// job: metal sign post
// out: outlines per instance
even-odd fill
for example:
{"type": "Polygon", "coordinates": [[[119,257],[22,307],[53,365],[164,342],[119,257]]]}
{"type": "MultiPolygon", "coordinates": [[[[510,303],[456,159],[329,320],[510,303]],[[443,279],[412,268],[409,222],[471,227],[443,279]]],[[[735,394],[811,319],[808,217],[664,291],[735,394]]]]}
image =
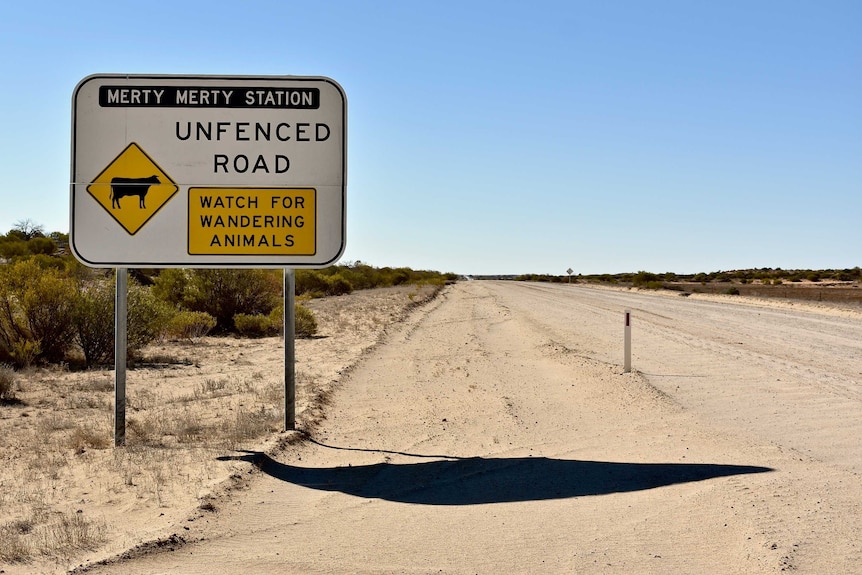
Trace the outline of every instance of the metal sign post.
{"type": "Polygon", "coordinates": [[[624,373],[628,373],[631,372],[631,310],[625,310],[624,315],[625,319],[624,336],[624,373]]]}
{"type": "Polygon", "coordinates": [[[116,268],[115,298],[115,345],[114,349],[115,361],[115,407],[114,430],[114,447],[125,445],[126,378],[127,344],[127,327],[128,309],[127,305],[128,285],[128,273],[126,268],[116,268]]]}
{"type": "Polygon", "coordinates": [[[295,270],[286,268],[283,273],[284,293],[284,352],[285,356],[284,373],[285,390],[284,395],[284,431],[295,430],[295,394],[296,390],[295,367],[295,270]]]}

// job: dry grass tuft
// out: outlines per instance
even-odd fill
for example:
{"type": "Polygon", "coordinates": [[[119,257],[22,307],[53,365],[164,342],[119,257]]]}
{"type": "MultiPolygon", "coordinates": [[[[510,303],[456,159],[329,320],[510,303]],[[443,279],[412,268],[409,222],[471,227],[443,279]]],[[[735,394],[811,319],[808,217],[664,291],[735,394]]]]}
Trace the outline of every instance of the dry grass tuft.
{"type": "Polygon", "coordinates": [[[16,524],[16,522],[0,525],[0,542],[0,563],[20,563],[29,559],[31,555],[31,550],[24,537],[27,533],[20,531],[16,524]]]}
{"type": "Polygon", "coordinates": [[[69,558],[78,552],[96,549],[106,540],[106,526],[102,523],[89,520],[80,511],[75,513],[60,513],[52,516],[43,512],[26,519],[20,519],[0,525],[0,561],[8,563],[24,563],[37,556],[61,558],[69,558]]]}
{"type": "Polygon", "coordinates": [[[41,555],[52,555],[65,558],[71,556],[77,551],[85,551],[97,548],[106,538],[106,530],[104,525],[86,519],[81,512],[69,514],[63,514],[56,520],[35,531],[37,535],[37,547],[41,555]]]}
{"type": "Polygon", "coordinates": [[[4,364],[0,364],[0,401],[12,401],[16,399],[15,393],[17,389],[17,383],[15,373],[11,366],[4,364]]]}
{"type": "Polygon", "coordinates": [[[81,453],[90,448],[95,449],[105,449],[111,446],[112,442],[111,430],[106,426],[99,427],[94,425],[85,424],[74,426],[66,442],[66,447],[77,453],[81,453]]]}

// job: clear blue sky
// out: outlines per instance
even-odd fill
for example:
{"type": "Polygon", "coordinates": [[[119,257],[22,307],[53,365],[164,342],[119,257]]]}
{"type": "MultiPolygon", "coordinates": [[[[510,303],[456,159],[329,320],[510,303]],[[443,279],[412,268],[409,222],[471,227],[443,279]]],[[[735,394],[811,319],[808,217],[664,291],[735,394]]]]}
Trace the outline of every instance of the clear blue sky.
{"type": "Polygon", "coordinates": [[[78,81],[93,73],[126,73],[329,76],[343,86],[348,99],[347,249],[342,260],[471,274],[546,273],[611,273],[639,271],[691,273],[754,267],[840,268],[862,266],[862,1],[507,1],[254,1],[82,2],[7,2],[0,10],[0,173],[0,233],[26,218],[50,230],[68,232],[71,96],[78,81]]]}

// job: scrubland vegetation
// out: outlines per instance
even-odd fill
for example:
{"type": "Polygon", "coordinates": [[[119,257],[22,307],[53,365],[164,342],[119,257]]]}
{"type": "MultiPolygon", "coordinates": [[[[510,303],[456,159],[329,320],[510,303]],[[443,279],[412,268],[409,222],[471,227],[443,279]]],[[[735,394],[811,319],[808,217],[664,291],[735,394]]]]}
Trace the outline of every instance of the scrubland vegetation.
{"type": "Polygon", "coordinates": [[[728,283],[737,282],[742,284],[759,283],[766,285],[780,285],[786,282],[796,283],[805,281],[814,282],[857,282],[862,281],[862,268],[856,267],[851,269],[803,270],[784,270],[780,268],[764,268],[743,270],[721,271],[694,274],[658,273],[639,271],[635,273],[576,275],[570,277],[565,275],[527,274],[518,276],[514,279],[521,281],[541,281],[559,283],[573,281],[629,285],[637,287],[651,287],[658,288],[670,283],[728,283]]]}
{"type": "Polygon", "coordinates": [[[845,269],[803,270],[784,270],[780,268],[767,268],[700,273],[687,275],[668,272],[659,274],[643,271],[632,273],[589,275],[550,275],[528,274],[513,278],[522,281],[540,281],[545,282],[598,284],[654,290],[672,290],[685,295],[692,293],[707,293],[824,301],[862,305],[862,267],[845,269]]]}
{"type": "MultiPolygon", "coordinates": [[[[92,270],[81,265],[68,254],[68,236],[60,233],[44,234],[40,227],[26,219],[0,238],[0,300],[0,361],[22,369],[39,362],[89,367],[113,361],[114,276],[111,270],[92,270]]],[[[209,333],[259,337],[278,335],[283,323],[282,270],[180,269],[130,270],[128,339],[129,359],[133,361],[144,346],[160,339],[194,340],[209,333]]],[[[296,334],[300,337],[313,336],[317,328],[313,313],[300,303],[316,297],[350,294],[353,290],[413,284],[441,284],[455,275],[404,268],[378,268],[358,261],[321,270],[296,270],[296,334]]]]}

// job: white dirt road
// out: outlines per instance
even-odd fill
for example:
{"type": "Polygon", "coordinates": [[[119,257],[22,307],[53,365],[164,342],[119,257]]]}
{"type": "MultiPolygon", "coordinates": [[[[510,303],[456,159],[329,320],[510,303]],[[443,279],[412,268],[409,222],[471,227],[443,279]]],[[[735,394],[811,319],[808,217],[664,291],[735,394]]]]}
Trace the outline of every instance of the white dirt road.
{"type": "Polygon", "coordinates": [[[217,513],[206,513],[178,528],[177,536],[150,552],[92,569],[96,573],[492,574],[507,573],[862,573],[862,312],[807,305],[602,289],[581,286],[474,281],[451,286],[397,328],[351,372],[343,376],[323,422],[307,439],[273,454],[243,453],[228,455],[260,466],[246,488],[221,501],[217,513]],[[622,374],[624,309],[632,309],[633,373],[622,374]]]}

